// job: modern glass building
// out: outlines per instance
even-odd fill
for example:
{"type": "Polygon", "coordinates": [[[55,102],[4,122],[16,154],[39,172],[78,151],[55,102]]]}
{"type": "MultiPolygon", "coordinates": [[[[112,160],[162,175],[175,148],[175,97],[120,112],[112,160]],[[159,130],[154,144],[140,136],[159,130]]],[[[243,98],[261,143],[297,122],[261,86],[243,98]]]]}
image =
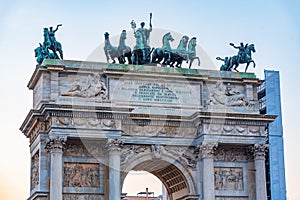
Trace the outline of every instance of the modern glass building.
{"type": "Polygon", "coordinates": [[[279,73],[280,72],[276,71],[264,70],[265,78],[263,83],[258,89],[259,105],[261,114],[278,115],[275,121],[269,124],[268,131],[268,136],[267,140],[269,144],[269,150],[267,154],[269,158],[266,163],[266,167],[268,186],[268,199],[277,200],[286,200],[286,187],[285,176],[284,153],[283,134],[282,119],[281,108],[280,85],[280,80],[279,73]]]}

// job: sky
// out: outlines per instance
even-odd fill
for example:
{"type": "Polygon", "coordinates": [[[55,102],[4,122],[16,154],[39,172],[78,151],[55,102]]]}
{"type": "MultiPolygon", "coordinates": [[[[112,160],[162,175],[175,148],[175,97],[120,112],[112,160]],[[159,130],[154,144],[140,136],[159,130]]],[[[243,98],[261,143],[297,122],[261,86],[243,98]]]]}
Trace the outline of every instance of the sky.
{"type": "MultiPolygon", "coordinates": [[[[32,91],[28,90],[27,85],[35,68],[36,62],[33,51],[43,40],[43,28],[63,24],[56,33],[56,39],[63,44],[64,58],[68,60],[92,60],[105,62],[103,50],[99,47],[104,43],[104,34],[107,30],[112,36],[118,36],[122,29],[131,30],[129,22],[133,19],[138,23],[145,20],[147,28],[149,21],[149,13],[153,12],[153,36],[156,30],[166,30],[176,33],[197,37],[198,46],[210,62],[202,62],[200,69],[218,69],[222,63],[214,58],[218,56],[222,57],[236,55],[236,50],[229,46],[230,41],[236,44],[242,42],[255,44],[256,50],[252,57],[256,63],[256,68],[250,66],[248,71],[256,74],[258,78],[264,79],[263,73],[264,69],[280,71],[284,137],[287,195],[289,200],[300,200],[299,183],[300,177],[299,142],[300,138],[298,124],[299,103],[300,95],[298,87],[300,83],[299,75],[300,69],[298,62],[300,47],[300,0],[253,0],[249,1],[231,0],[212,0],[208,1],[200,0],[163,0],[132,0],[128,1],[120,0],[101,1],[97,0],[84,1],[76,0],[65,0],[37,1],[31,0],[22,1],[1,0],[0,5],[0,64],[2,75],[0,82],[1,99],[0,110],[0,132],[1,136],[0,145],[0,200],[5,199],[13,200],[29,198],[29,181],[30,163],[29,140],[18,130],[32,106],[32,91]]],[[[150,37],[150,45],[161,39],[150,37]]],[[[178,40],[175,40],[173,47],[177,45],[178,40]]],[[[128,32],[128,39],[133,38],[128,32]]]]}

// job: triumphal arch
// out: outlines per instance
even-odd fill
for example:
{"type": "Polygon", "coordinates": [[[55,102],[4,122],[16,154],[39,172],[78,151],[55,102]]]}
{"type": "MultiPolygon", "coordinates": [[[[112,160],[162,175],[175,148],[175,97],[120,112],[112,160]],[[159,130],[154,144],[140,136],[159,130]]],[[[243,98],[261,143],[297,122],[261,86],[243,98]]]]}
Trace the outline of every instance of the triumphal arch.
{"type": "Polygon", "coordinates": [[[257,88],[262,82],[252,73],[240,73],[236,72],[162,67],[140,65],[110,64],[106,63],[45,59],[42,64],[37,66],[27,86],[33,91],[33,108],[29,113],[21,127],[22,132],[28,137],[30,142],[31,163],[30,200],[83,200],[120,200],[123,181],[130,170],[145,170],[159,178],[166,188],[169,200],[255,200],[266,199],[265,157],[267,128],[268,124],[274,120],[275,116],[259,114],[257,88]]]}

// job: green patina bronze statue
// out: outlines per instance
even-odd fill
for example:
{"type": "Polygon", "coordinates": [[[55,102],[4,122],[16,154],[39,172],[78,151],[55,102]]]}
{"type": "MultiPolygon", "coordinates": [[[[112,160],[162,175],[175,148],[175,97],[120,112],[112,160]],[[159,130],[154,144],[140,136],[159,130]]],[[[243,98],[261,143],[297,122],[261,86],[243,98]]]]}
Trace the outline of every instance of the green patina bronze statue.
{"type": "Polygon", "coordinates": [[[53,27],[46,28],[45,27],[43,31],[44,33],[44,40],[43,44],[38,44],[41,45],[34,50],[35,54],[35,57],[37,57],[37,62],[39,66],[43,61],[45,59],[63,59],[63,54],[62,47],[61,43],[58,42],[55,37],[55,33],[58,29],[59,26],[62,26],[62,24],[58,24],[55,30],[53,27]],[[55,52],[59,51],[59,55],[55,52]]]}
{"type": "Polygon", "coordinates": [[[240,64],[246,64],[245,72],[246,72],[250,63],[254,63],[253,64],[254,69],[256,65],[255,63],[252,59],[252,52],[256,52],[254,45],[255,44],[250,44],[249,46],[248,44],[244,45],[241,41],[240,46],[236,46],[232,43],[228,44],[239,50],[237,54],[231,57],[226,57],[223,59],[222,60],[219,56],[215,59],[224,61],[224,63],[220,68],[221,71],[230,71],[234,70],[238,72],[237,68],[239,65],[240,64]]]}

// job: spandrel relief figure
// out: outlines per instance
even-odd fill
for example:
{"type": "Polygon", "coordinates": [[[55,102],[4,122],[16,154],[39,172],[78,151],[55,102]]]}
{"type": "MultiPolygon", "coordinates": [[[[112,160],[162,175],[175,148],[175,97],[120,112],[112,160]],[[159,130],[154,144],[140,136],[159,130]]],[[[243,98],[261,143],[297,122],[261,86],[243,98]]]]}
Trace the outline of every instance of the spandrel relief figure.
{"type": "Polygon", "coordinates": [[[107,99],[108,92],[107,88],[105,84],[101,79],[101,75],[99,74],[92,74],[94,75],[89,75],[85,83],[77,82],[64,94],[61,95],[65,96],[69,96],[86,97],[90,98],[95,97],[97,97],[103,100],[107,99]]]}

